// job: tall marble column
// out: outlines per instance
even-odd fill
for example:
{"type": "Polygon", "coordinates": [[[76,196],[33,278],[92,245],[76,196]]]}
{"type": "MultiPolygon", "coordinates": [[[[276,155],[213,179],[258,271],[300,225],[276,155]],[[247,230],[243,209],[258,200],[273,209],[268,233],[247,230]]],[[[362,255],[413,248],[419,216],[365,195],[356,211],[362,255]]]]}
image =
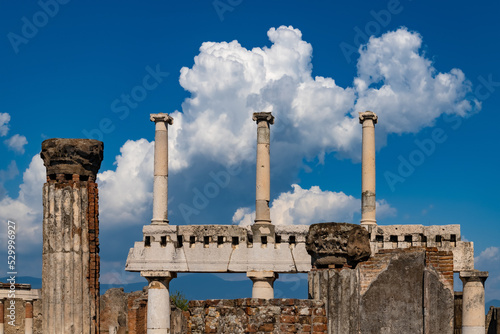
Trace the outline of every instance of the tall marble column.
{"type": "Polygon", "coordinates": [[[171,311],[169,289],[169,284],[172,279],[176,277],[176,273],[167,271],[165,272],[157,272],[145,271],[140,274],[149,281],[148,292],[147,323],[147,334],[170,334],[170,315],[171,311]]]}
{"type": "Polygon", "coordinates": [[[169,224],[168,217],[168,124],[173,125],[173,118],[166,113],[150,114],[150,120],[155,122],[155,141],[154,164],[154,178],[153,201],[153,213],[152,224],[169,224]]]}
{"type": "Polygon", "coordinates": [[[271,224],[269,204],[270,200],[270,125],[274,123],[274,116],[269,112],[253,113],[253,120],[257,122],[257,151],[256,174],[256,211],[255,224],[271,224]]]}
{"type": "Polygon", "coordinates": [[[378,118],[376,114],[370,111],[369,111],[359,113],[359,120],[362,125],[362,184],[361,211],[362,215],[361,220],[361,225],[373,226],[376,225],[376,203],[375,188],[376,184],[375,161],[375,125],[377,122],[378,118]]]}
{"type": "MultiPolygon", "coordinates": [[[[253,119],[257,124],[257,144],[256,167],[256,211],[255,222],[251,228],[252,229],[253,241],[257,247],[267,247],[268,244],[273,245],[275,241],[275,228],[271,221],[269,203],[270,205],[270,125],[274,124],[274,117],[271,112],[260,112],[253,114],[253,119]]],[[[252,298],[257,298],[270,299],[274,298],[274,290],[273,286],[274,282],[279,276],[272,271],[252,271],[247,273],[247,277],[253,281],[252,298]]]]}
{"type": "Polygon", "coordinates": [[[484,284],[488,276],[488,272],[475,270],[470,271],[464,271],[460,272],[460,278],[463,283],[463,294],[462,317],[462,334],[485,334],[485,299],[484,284]]]}
{"type": "Polygon", "coordinates": [[[103,156],[103,143],[97,140],[79,139],[55,139],[44,140],[41,155],[46,168],[47,180],[43,188],[43,251],[42,274],[42,298],[43,334],[78,333],[99,333],[99,272],[100,266],[99,251],[98,190],[95,181],[103,156]]]}

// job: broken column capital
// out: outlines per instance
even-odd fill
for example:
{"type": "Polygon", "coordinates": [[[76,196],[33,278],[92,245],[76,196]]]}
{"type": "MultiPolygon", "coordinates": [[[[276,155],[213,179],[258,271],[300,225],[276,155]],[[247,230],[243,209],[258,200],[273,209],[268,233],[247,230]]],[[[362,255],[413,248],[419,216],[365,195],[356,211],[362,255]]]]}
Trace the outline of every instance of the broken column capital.
{"type": "Polygon", "coordinates": [[[360,262],[365,261],[370,257],[371,253],[369,235],[367,231],[359,225],[346,223],[335,223],[324,223],[314,224],[310,226],[306,239],[306,248],[311,257],[313,267],[318,268],[341,267],[345,266],[354,267],[360,262]]]}
{"type": "Polygon", "coordinates": [[[274,120],[275,118],[272,114],[271,112],[255,112],[257,113],[253,113],[252,119],[258,123],[262,121],[266,121],[270,124],[274,124],[274,120]]]}
{"type": "Polygon", "coordinates": [[[363,123],[367,120],[371,120],[373,121],[373,125],[378,123],[378,117],[374,112],[370,111],[366,111],[364,112],[359,112],[359,120],[360,124],[365,124],[363,123]]]}
{"type": "Polygon", "coordinates": [[[158,122],[164,122],[170,125],[174,124],[173,123],[173,119],[169,114],[165,113],[158,113],[154,114],[150,114],[150,121],[157,123],[158,122]]]}
{"type": "Polygon", "coordinates": [[[53,138],[42,141],[42,150],[40,155],[46,168],[47,176],[51,175],[64,174],[86,176],[95,178],[100,167],[103,157],[103,142],[97,140],[87,139],[75,139],[53,138]]]}

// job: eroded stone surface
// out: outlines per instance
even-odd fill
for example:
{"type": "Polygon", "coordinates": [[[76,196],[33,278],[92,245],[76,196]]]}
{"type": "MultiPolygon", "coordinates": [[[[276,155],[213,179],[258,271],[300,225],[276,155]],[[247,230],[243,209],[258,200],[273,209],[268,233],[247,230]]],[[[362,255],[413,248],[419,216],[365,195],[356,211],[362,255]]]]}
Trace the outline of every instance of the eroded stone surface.
{"type": "Polygon", "coordinates": [[[311,225],[307,237],[306,244],[307,252],[311,255],[313,266],[317,268],[326,267],[330,265],[349,265],[354,266],[359,262],[368,259],[371,253],[369,236],[367,231],[359,225],[344,223],[323,223],[311,225]]]}
{"type": "Polygon", "coordinates": [[[47,170],[47,175],[58,174],[74,174],[95,177],[100,167],[103,156],[103,142],[89,139],[73,139],[53,138],[45,140],[42,144],[42,150],[40,155],[47,170]]]}

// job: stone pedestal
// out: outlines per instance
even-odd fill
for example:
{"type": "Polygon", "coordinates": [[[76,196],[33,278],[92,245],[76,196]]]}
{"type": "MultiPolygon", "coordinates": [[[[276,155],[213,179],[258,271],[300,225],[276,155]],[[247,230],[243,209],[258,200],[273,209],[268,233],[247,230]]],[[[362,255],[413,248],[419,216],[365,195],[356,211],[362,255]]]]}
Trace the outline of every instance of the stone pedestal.
{"type": "Polygon", "coordinates": [[[141,272],[141,276],[145,277],[149,281],[148,292],[147,325],[147,334],[170,334],[170,315],[171,311],[169,291],[169,282],[176,277],[176,273],[168,272],[148,272],[141,272]]]}
{"type": "Polygon", "coordinates": [[[376,183],[375,164],[375,125],[377,122],[378,118],[376,114],[370,111],[359,113],[359,120],[362,125],[363,132],[362,137],[362,196],[361,200],[362,204],[362,212],[361,225],[376,225],[376,204],[375,187],[376,183]]]}
{"type": "Polygon", "coordinates": [[[462,334],[485,334],[485,310],[484,287],[484,283],[488,276],[488,272],[473,270],[471,271],[466,271],[460,272],[460,278],[463,283],[462,326],[462,334]]]}
{"type": "Polygon", "coordinates": [[[274,116],[269,112],[253,113],[253,120],[257,122],[257,152],[256,175],[256,211],[255,224],[270,224],[271,222],[269,205],[270,199],[270,125],[274,123],[274,116]]]}
{"type": "Polygon", "coordinates": [[[252,294],[252,298],[269,299],[274,299],[274,290],[273,285],[275,280],[279,277],[278,274],[271,271],[252,271],[247,273],[247,277],[251,279],[253,283],[252,294]]]}
{"type": "Polygon", "coordinates": [[[50,139],[43,142],[41,155],[47,170],[47,181],[43,188],[43,205],[44,209],[43,224],[42,302],[43,334],[76,333],[99,333],[99,256],[98,191],[95,179],[103,157],[103,143],[95,140],[79,139],[50,139]]]}
{"type": "Polygon", "coordinates": [[[150,114],[150,120],[155,122],[155,142],[154,165],[154,179],[153,202],[153,213],[152,224],[168,224],[168,124],[173,125],[173,118],[166,113],[150,114]]]}

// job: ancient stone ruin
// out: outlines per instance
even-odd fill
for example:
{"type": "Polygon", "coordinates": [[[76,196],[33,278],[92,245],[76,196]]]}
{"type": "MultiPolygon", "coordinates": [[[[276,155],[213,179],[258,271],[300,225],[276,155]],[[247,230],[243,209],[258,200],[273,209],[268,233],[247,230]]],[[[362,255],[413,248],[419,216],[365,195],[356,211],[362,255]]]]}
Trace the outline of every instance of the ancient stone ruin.
{"type": "Polygon", "coordinates": [[[99,252],[98,191],[95,179],[103,157],[103,143],[95,140],[79,139],[48,139],[43,142],[41,156],[47,171],[47,180],[43,188],[43,203],[44,207],[43,226],[42,302],[43,333],[99,333],[99,301],[100,297],[99,280],[99,252]]]}
{"type": "MultiPolygon", "coordinates": [[[[149,119],[155,123],[154,193],[151,224],[144,224],[142,237],[129,251],[125,270],[138,272],[149,282],[146,290],[127,294],[119,289],[111,289],[101,298],[99,292],[99,245],[98,192],[95,180],[103,155],[103,145],[100,141],[77,139],[51,139],[43,142],[41,155],[47,170],[47,181],[43,189],[43,284],[41,295],[26,287],[26,298],[19,304],[26,315],[14,329],[0,325],[0,333],[146,333],[150,334],[211,333],[327,333],[331,334],[384,333],[492,334],[498,332],[498,309],[492,309],[485,319],[484,283],[489,273],[474,270],[473,242],[461,241],[460,225],[425,226],[421,225],[378,225],[376,220],[375,157],[375,127],[378,115],[368,111],[359,115],[363,133],[362,172],[362,215],[360,224],[330,223],[307,225],[273,225],[270,216],[270,128],[275,118],[270,112],[254,113],[253,118],[257,126],[257,143],[255,221],[251,227],[227,225],[172,225],[168,218],[168,126],[175,126],[169,114],[152,114],[149,119]],[[181,311],[171,305],[169,283],[180,273],[245,273],[253,284],[251,298],[228,300],[190,301],[188,311],[181,311]],[[281,273],[308,273],[308,299],[274,299],[274,283],[281,273]],[[463,293],[453,292],[454,273],[458,273],[463,285],[463,293]]],[[[6,306],[4,302],[1,319],[6,319],[6,306]]]]}

